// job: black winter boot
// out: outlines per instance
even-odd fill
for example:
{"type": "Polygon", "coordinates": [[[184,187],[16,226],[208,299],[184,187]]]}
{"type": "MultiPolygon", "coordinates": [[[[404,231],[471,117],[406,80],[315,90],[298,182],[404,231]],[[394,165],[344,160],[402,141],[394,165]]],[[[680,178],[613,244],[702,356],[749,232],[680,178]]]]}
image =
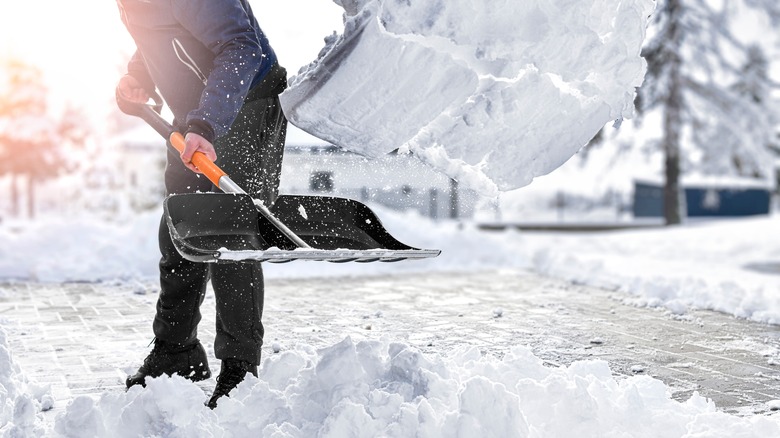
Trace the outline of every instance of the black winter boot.
{"type": "Polygon", "coordinates": [[[126,381],[127,388],[139,384],[145,387],[145,377],[158,377],[164,374],[168,375],[177,374],[193,381],[207,380],[211,375],[205,350],[199,341],[192,345],[180,346],[156,339],[154,347],[145,360],[143,364],[134,375],[128,377],[126,381]]]}
{"type": "Polygon", "coordinates": [[[216,386],[211,398],[206,405],[211,409],[216,408],[218,399],[223,396],[228,396],[229,392],[235,388],[241,382],[242,382],[248,373],[257,376],[257,366],[248,362],[235,359],[223,359],[220,372],[218,377],[216,386]]]}

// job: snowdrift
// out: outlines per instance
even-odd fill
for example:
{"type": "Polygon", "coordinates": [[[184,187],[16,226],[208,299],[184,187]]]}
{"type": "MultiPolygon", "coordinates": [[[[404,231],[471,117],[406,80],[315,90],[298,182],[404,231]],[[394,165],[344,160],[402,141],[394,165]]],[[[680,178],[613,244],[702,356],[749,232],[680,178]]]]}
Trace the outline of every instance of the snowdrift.
{"type": "Polygon", "coordinates": [[[315,136],[362,155],[377,157],[397,149],[412,153],[444,173],[488,196],[528,185],[535,176],[546,174],[563,164],[610,121],[632,117],[635,89],[643,81],[646,65],[639,55],[648,19],[655,5],[652,0],[546,0],[522,1],[430,0],[426,1],[336,0],[345,10],[344,34],[331,36],[318,59],[301,70],[281,98],[285,113],[293,124],[315,136]]]}
{"type": "Polygon", "coordinates": [[[96,401],[86,396],[77,396],[57,418],[54,430],[61,436],[98,437],[164,436],[169,437],[274,437],[278,438],[327,437],[410,437],[433,438],[456,437],[636,437],[774,437],[780,432],[779,422],[770,417],[741,418],[716,411],[714,404],[696,394],[683,404],[674,400],[662,382],[647,376],[636,376],[618,381],[612,375],[606,361],[581,361],[560,369],[547,367],[527,349],[519,346],[501,360],[487,356],[475,349],[464,349],[447,356],[426,357],[408,344],[346,340],[318,351],[308,347],[291,350],[264,360],[259,379],[250,376],[212,411],[202,405],[206,397],[198,386],[179,377],[151,379],[145,389],[135,386],[126,392],[106,392],[96,401]]]}

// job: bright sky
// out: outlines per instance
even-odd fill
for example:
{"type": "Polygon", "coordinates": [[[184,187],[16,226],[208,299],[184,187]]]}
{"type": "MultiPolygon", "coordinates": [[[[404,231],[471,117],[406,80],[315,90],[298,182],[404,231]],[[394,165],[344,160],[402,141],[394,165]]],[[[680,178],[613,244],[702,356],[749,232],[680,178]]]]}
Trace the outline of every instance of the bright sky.
{"type": "MultiPolygon", "coordinates": [[[[65,101],[84,108],[99,121],[113,103],[114,87],[134,46],[120,19],[115,0],[1,0],[0,5],[0,57],[15,56],[40,67],[44,73],[54,106],[61,106],[65,101]]],[[[323,38],[335,31],[342,32],[342,9],[330,0],[249,0],[262,28],[268,35],[283,64],[293,74],[298,68],[312,61],[323,46],[323,38]]]]}

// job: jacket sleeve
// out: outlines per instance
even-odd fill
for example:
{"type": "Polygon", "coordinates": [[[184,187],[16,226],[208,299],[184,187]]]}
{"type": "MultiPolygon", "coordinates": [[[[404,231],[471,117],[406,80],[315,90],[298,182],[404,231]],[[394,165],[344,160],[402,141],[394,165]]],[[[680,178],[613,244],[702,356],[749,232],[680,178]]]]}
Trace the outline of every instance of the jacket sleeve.
{"type": "Polygon", "coordinates": [[[214,65],[208,77],[207,84],[201,96],[199,107],[188,114],[186,123],[193,132],[197,132],[213,142],[213,138],[225,135],[236,117],[250,88],[253,79],[259,70],[264,55],[257,35],[251,24],[248,14],[239,0],[172,0],[174,14],[183,27],[215,54],[214,65]],[[204,122],[212,128],[213,135],[204,126],[204,122]]]}
{"type": "Polygon", "coordinates": [[[154,94],[156,87],[149,73],[145,63],[142,57],[138,51],[136,51],[131,58],[127,66],[127,74],[133,77],[140,82],[146,91],[150,94],[154,94]]]}

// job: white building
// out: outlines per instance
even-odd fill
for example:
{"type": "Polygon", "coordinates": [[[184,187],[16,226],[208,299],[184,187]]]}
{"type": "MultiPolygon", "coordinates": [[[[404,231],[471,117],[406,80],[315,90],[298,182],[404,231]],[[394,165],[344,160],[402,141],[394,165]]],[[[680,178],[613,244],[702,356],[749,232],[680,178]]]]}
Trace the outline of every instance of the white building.
{"type": "Polygon", "coordinates": [[[348,152],[310,135],[291,125],[288,132],[280,191],[287,194],[314,194],[340,196],[355,199],[362,202],[373,202],[398,210],[416,210],[423,215],[436,218],[459,217],[471,217],[478,197],[473,191],[459,189],[456,183],[448,177],[426,165],[413,156],[405,154],[389,154],[383,158],[371,159],[348,152]]]}

